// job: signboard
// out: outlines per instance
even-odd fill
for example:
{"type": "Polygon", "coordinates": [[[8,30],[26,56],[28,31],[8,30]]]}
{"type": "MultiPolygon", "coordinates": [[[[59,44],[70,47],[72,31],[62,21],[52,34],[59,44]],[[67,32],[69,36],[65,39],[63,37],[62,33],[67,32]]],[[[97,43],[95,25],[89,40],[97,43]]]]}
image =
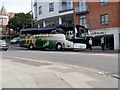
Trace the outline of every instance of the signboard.
{"type": "Polygon", "coordinates": [[[107,33],[104,31],[88,31],[87,37],[88,36],[94,36],[105,35],[107,33]]]}

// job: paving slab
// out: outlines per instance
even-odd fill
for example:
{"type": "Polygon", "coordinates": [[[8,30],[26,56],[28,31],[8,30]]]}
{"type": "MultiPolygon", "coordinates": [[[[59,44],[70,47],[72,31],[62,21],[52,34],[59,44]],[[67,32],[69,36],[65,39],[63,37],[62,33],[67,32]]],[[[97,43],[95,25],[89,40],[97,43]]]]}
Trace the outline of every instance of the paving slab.
{"type": "Polygon", "coordinates": [[[39,66],[31,64],[25,63],[16,62],[10,59],[5,59],[1,62],[3,63],[2,68],[3,68],[1,72],[2,72],[2,87],[5,88],[114,88],[112,87],[117,88],[118,86],[118,80],[114,79],[110,77],[104,76],[102,76],[93,72],[88,71],[81,68],[75,68],[68,66],[57,64],[53,65],[49,64],[44,64],[39,66]]]}
{"type": "Polygon", "coordinates": [[[49,88],[54,88],[52,87],[57,88],[73,88],[68,84],[70,83],[68,83],[63,79],[54,74],[55,73],[49,72],[41,72],[43,73],[36,74],[32,74],[32,75],[34,79],[37,83],[40,89],[41,88],[46,88],[44,87],[49,88]]]}

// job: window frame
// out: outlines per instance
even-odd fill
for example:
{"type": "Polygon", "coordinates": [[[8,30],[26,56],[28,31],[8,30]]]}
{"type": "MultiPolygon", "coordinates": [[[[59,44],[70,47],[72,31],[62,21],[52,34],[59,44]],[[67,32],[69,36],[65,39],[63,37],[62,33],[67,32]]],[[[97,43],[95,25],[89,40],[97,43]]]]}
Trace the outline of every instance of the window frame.
{"type": "Polygon", "coordinates": [[[100,0],[100,4],[101,6],[106,5],[108,4],[108,0],[100,0]]]}
{"type": "Polygon", "coordinates": [[[52,2],[53,3],[49,3],[49,12],[55,11],[54,10],[54,3],[52,2]]]}
{"type": "Polygon", "coordinates": [[[87,17],[85,16],[80,16],[79,19],[79,24],[86,27],[87,27],[87,17]],[[82,20],[82,25],[81,23],[82,20]],[[83,24],[84,24],[85,25],[83,25],[83,24]]]}
{"type": "Polygon", "coordinates": [[[39,6],[39,15],[42,14],[42,6],[39,6]]]}
{"type": "Polygon", "coordinates": [[[108,25],[109,23],[109,15],[107,14],[104,14],[100,15],[100,24],[103,25],[108,25]]]}

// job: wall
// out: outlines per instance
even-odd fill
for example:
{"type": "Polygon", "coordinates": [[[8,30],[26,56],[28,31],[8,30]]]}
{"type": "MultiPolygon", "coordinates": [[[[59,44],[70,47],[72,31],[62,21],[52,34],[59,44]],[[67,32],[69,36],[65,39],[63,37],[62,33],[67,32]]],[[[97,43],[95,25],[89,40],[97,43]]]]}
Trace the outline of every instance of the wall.
{"type": "Polygon", "coordinates": [[[108,2],[108,4],[106,5],[101,6],[100,3],[101,2],[88,2],[89,9],[89,13],[87,15],[88,27],[91,29],[108,28],[113,27],[118,27],[118,20],[117,22],[118,18],[118,3],[116,2],[108,2]],[[108,14],[109,16],[109,24],[107,25],[101,25],[100,22],[100,15],[102,14],[108,14]]]}
{"type": "Polygon", "coordinates": [[[51,1],[53,0],[49,0],[49,2],[43,2],[39,1],[37,6],[38,12],[39,12],[39,6],[42,6],[42,14],[39,15],[39,13],[38,13],[37,17],[38,16],[38,19],[36,20],[46,19],[47,18],[54,17],[59,15],[59,2],[54,2],[54,11],[50,12],[49,11],[49,3],[53,2],[51,1]]]}
{"type": "Polygon", "coordinates": [[[1,15],[2,21],[2,35],[6,35],[6,26],[8,23],[8,19],[10,18],[6,15],[1,15]]]}
{"type": "Polygon", "coordinates": [[[118,3],[118,18],[119,28],[120,26],[120,0],[118,3]]]}
{"type": "Polygon", "coordinates": [[[79,18],[77,14],[76,16],[75,10],[78,6],[78,2],[77,1],[79,0],[73,0],[74,2],[73,1],[74,13],[73,15],[74,19],[74,24],[78,24],[79,22],[78,18],[79,18]]]}

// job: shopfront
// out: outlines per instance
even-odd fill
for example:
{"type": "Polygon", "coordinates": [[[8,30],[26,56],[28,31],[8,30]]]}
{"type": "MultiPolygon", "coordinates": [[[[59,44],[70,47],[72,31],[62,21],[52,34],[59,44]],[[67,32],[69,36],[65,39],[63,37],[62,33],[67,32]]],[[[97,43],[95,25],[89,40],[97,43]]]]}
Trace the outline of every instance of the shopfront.
{"type": "Polygon", "coordinates": [[[104,41],[105,49],[108,50],[120,50],[120,32],[119,28],[107,28],[109,29],[100,30],[102,29],[96,30],[90,30],[90,31],[87,36],[87,40],[88,42],[89,38],[92,38],[93,42],[93,46],[101,46],[101,38],[104,37],[104,41]]]}

